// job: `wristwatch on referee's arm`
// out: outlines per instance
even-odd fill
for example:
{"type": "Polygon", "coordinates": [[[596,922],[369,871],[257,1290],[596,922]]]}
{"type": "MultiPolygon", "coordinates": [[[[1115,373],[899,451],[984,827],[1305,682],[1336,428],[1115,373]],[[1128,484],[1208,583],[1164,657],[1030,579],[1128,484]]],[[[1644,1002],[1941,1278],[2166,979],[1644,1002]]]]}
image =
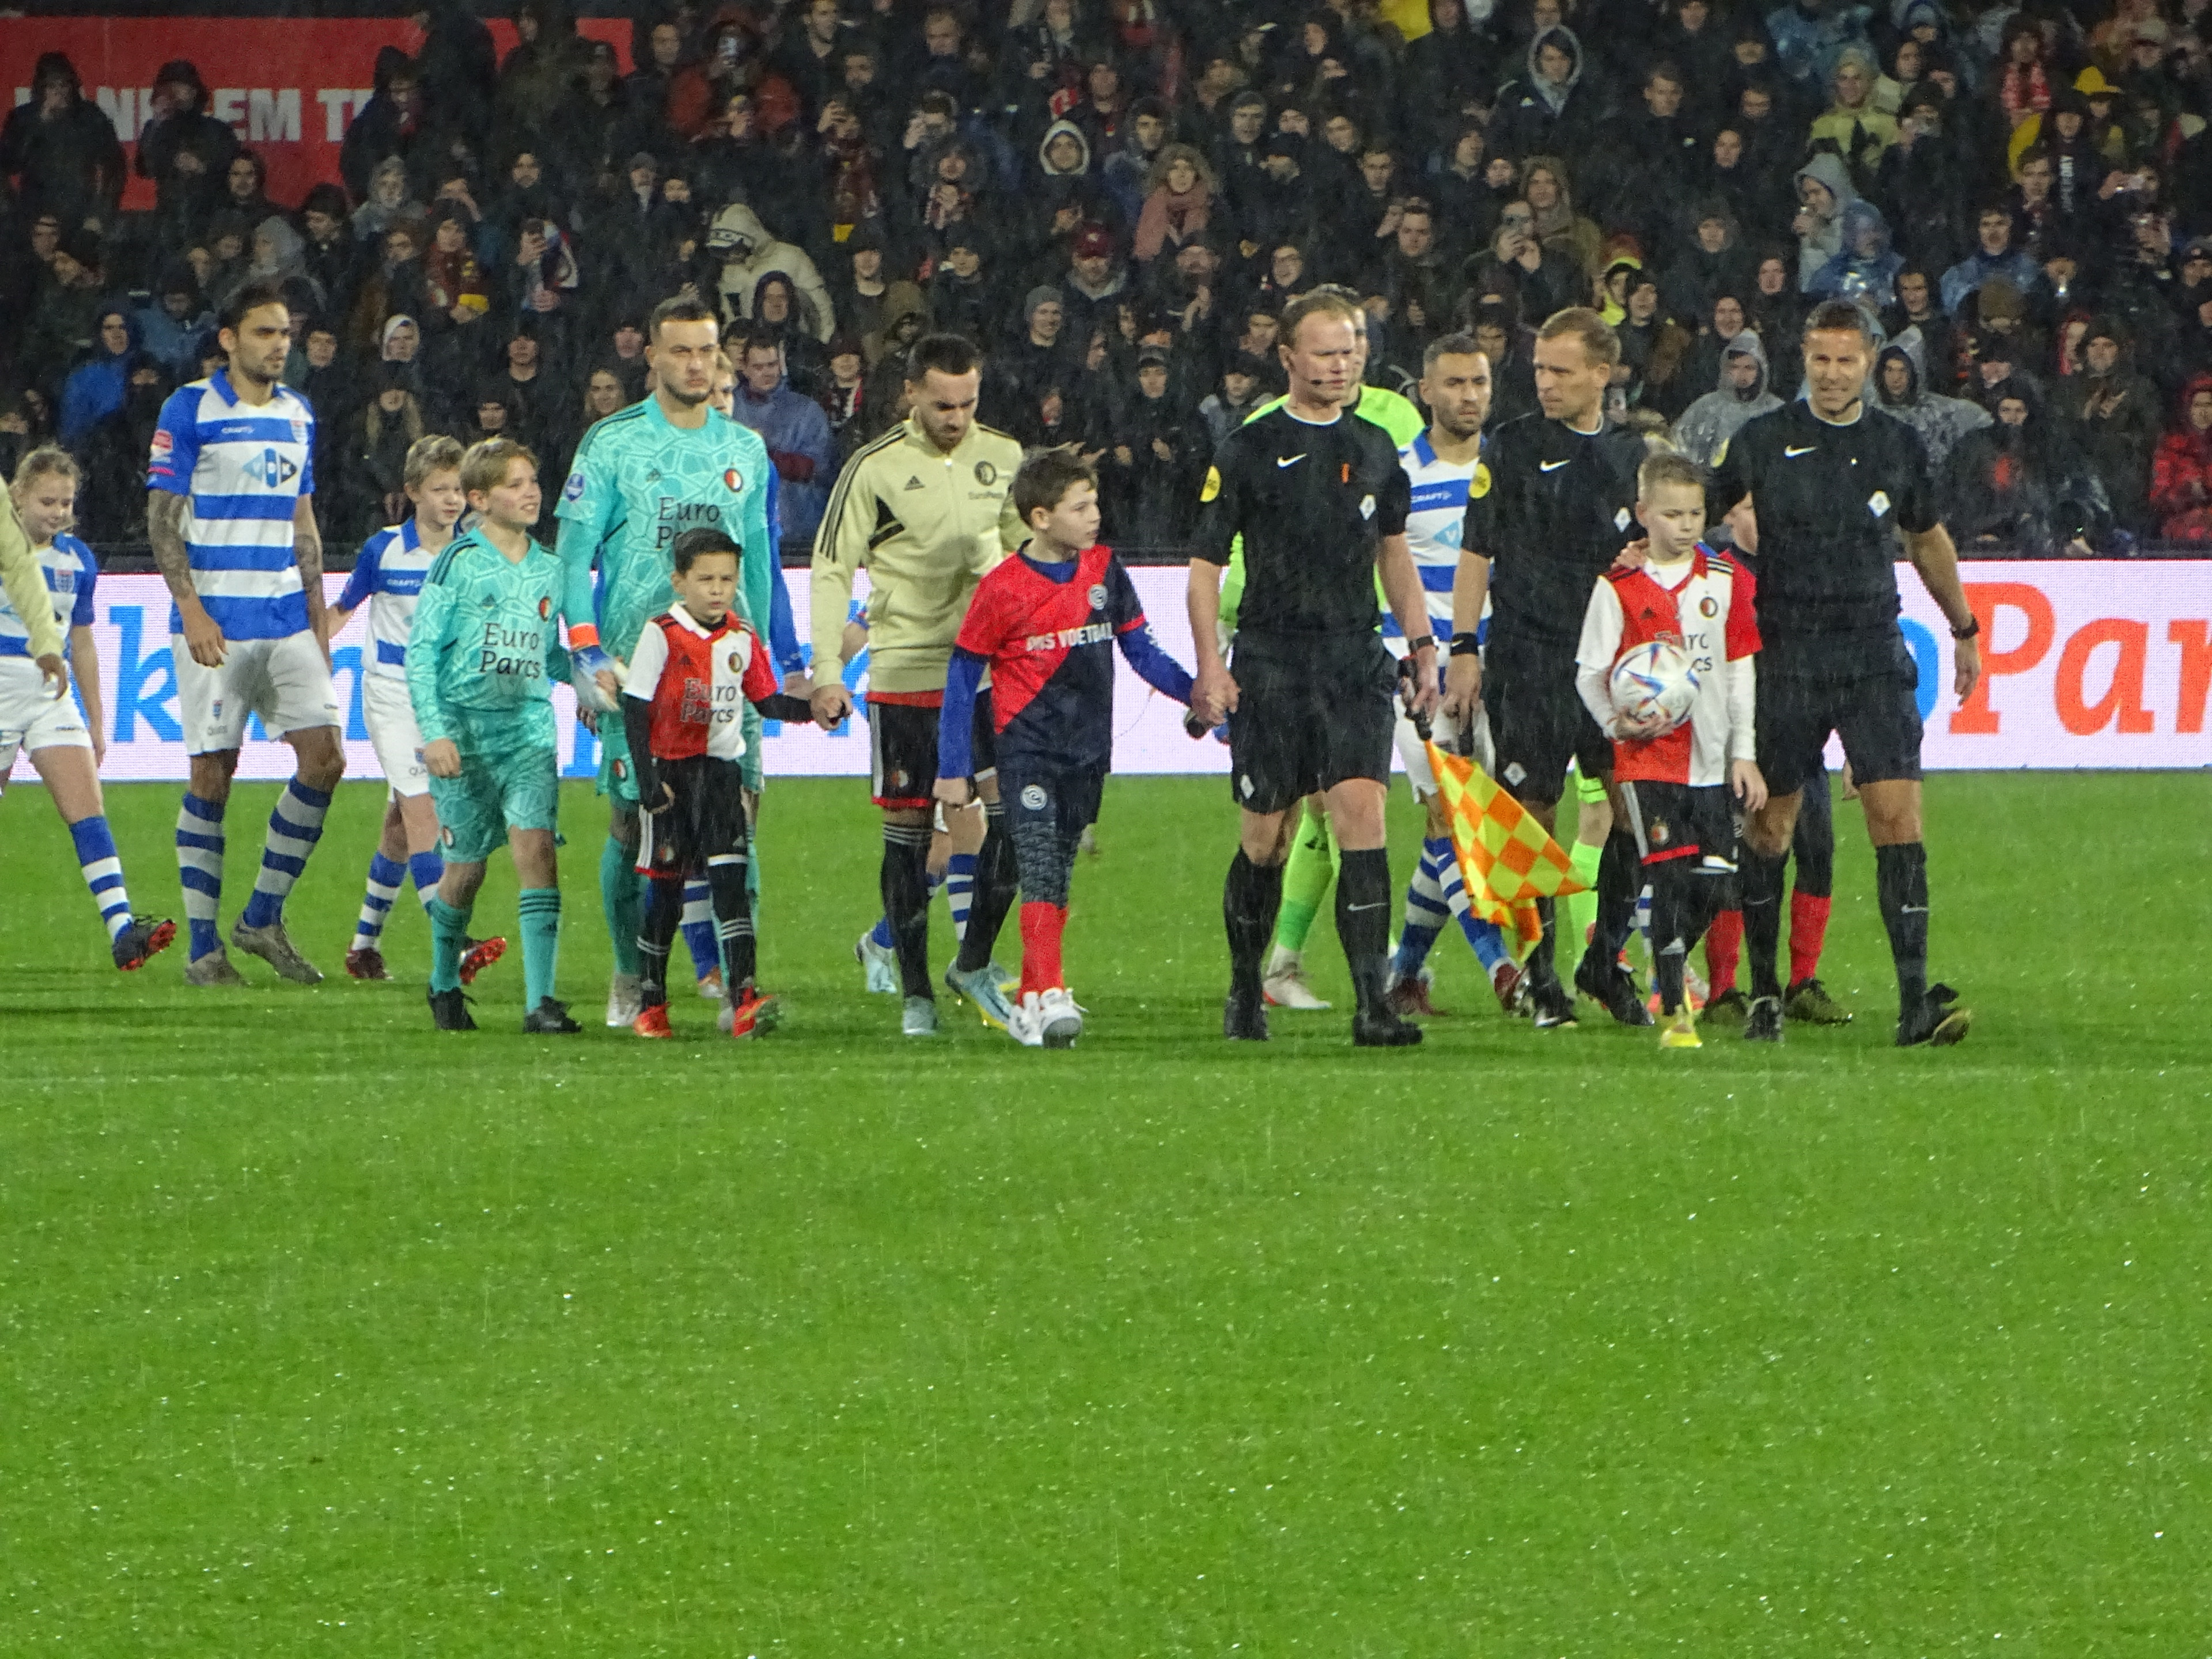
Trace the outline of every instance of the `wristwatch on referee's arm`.
{"type": "Polygon", "coordinates": [[[1962,642],[1977,639],[1981,630],[1978,617],[1970,615],[1969,620],[1963,627],[1953,626],[1950,631],[1954,641],[1962,642]]]}

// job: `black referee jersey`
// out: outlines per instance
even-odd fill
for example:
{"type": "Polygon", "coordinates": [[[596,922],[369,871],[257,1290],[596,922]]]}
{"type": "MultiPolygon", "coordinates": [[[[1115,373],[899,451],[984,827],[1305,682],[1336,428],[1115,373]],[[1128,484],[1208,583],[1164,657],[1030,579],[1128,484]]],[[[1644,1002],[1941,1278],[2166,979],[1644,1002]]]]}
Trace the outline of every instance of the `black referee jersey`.
{"type": "Polygon", "coordinates": [[[1261,637],[1358,636],[1380,626],[1374,567],[1381,538],[1404,532],[1410,502],[1410,483],[1389,437],[1381,428],[1346,410],[1326,426],[1300,421],[1285,406],[1231,431],[1218,447],[1205,482],[1192,551],[1196,557],[1220,566],[1229,563],[1236,538],[1243,535],[1245,580],[1237,621],[1238,634],[1261,637]]]}
{"type": "Polygon", "coordinates": [[[1786,666],[1791,659],[1886,665],[1893,655],[1901,608],[1895,569],[1899,533],[1921,533],[1940,524],[1925,448],[1914,429],[1871,405],[1846,426],[1824,422],[1802,400],[1753,419],[1728,441],[1716,466],[1708,515],[1718,519],[1750,495],[1759,526],[1757,607],[1764,662],[1786,666]]]}
{"type": "Polygon", "coordinates": [[[1504,422],[1487,436],[1463,525],[1462,548],[1491,560],[1492,641],[1509,648],[1523,645],[1572,653],[1579,642],[1584,614],[1595,583],[1626,544],[1641,535],[1634,518],[1638,471],[1648,451],[1642,436],[1607,421],[1593,434],[1579,433],[1559,421],[1528,414],[1504,422]]]}

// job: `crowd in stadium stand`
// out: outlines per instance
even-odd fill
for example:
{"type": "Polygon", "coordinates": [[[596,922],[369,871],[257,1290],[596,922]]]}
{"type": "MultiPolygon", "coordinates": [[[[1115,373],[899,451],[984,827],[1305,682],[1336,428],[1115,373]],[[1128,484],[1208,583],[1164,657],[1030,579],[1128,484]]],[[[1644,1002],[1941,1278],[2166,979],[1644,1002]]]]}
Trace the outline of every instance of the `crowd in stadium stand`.
{"type": "Polygon", "coordinates": [[[1074,443],[1100,465],[1114,540],[1170,549],[1187,533],[1212,445],[1279,384],[1274,320],[1287,299],[1324,282],[1356,289],[1370,319],[1369,381],[1405,390],[1438,334],[1471,330],[1498,368],[1497,419],[1533,406],[1532,329],[1559,307],[1595,302],[1621,332],[1614,411],[1708,459],[1746,418],[1796,393],[1796,330],[1813,304],[1841,296],[1867,307],[1886,338],[1872,395],[1927,440],[1963,553],[2111,557],[2212,539],[2212,139],[2206,135],[2212,0],[1800,1],[1771,11],[1709,0],[1428,0],[1429,29],[1409,42],[1365,0],[1292,9],[1233,0],[865,0],[646,6],[634,21],[629,74],[560,0],[525,0],[505,58],[462,0],[432,0],[419,56],[383,51],[333,177],[293,202],[270,199],[261,159],[210,112],[202,70],[181,60],[160,71],[155,118],[127,164],[153,183],[151,211],[118,214],[126,155],[66,58],[49,53],[0,134],[0,461],[57,434],[86,465],[85,526],[96,544],[142,534],[147,441],[166,392],[206,372],[213,309],[245,282],[283,283],[298,331],[288,379],[319,412],[318,501],[335,542],[396,517],[401,457],[422,432],[523,436],[556,478],[589,422],[641,396],[645,313],[687,284],[722,307],[740,375],[736,414],[763,434],[781,472],[787,547],[806,544],[841,457],[902,416],[896,352],[924,328],[967,332],[988,351],[983,417],[1030,444],[1074,443]]]}

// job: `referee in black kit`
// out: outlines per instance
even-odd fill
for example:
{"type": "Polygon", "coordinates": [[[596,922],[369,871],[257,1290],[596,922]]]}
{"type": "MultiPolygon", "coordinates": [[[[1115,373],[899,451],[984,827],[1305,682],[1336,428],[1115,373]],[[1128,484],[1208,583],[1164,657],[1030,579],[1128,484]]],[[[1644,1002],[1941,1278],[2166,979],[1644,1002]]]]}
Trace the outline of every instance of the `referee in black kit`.
{"type": "Polygon", "coordinates": [[[1404,537],[1411,487],[1388,434],[1345,410],[1359,356],[1352,307],[1335,295],[1312,293],[1285,307],[1279,349],[1290,381],[1286,404],[1226,436],[1206,477],[1190,571],[1189,611],[1198,665],[1192,708],[1207,724],[1230,719],[1232,793],[1242,811],[1241,844],[1224,884],[1224,912],[1233,973],[1223,1028],[1229,1039],[1267,1039],[1261,958],[1276,924],[1291,811],[1307,794],[1324,790],[1341,855],[1335,918],[1356,991],[1354,1044],[1389,1048],[1419,1043],[1422,1032],[1389,1010],[1384,989],[1392,892],[1383,817],[1392,755],[1397,668],[1380,641],[1376,574],[1407,637],[1411,708],[1424,716],[1437,704],[1435,643],[1426,622],[1424,594],[1404,537]],[[1241,533],[1246,571],[1231,674],[1217,640],[1221,574],[1241,533]]]}
{"type": "MultiPolygon", "coordinates": [[[[1455,719],[1470,720],[1479,698],[1486,698],[1499,781],[1550,830],[1569,763],[1577,763],[1584,780],[1603,779],[1607,797],[1582,803],[1577,841],[1601,845],[1596,930],[1575,974],[1575,983],[1624,1024],[1650,1025],[1653,1018],[1619,957],[1632,927],[1643,874],[1636,843],[1613,805],[1613,745],[1583,703],[1575,684],[1582,622],[1596,581],[1639,532],[1634,518],[1638,471],[1649,451],[1642,436],[1605,419],[1604,396],[1620,351],[1617,336],[1594,310],[1576,307],[1553,314],[1540,329],[1533,363],[1541,413],[1522,416],[1494,429],[1470,494],[1454,592],[1454,630],[1444,708],[1455,719]],[[1476,634],[1486,595],[1492,609],[1486,659],[1476,654],[1476,634]]],[[[1554,902],[1538,901],[1544,930],[1527,963],[1532,1017],[1540,1030],[1575,1024],[1573,1004],[1554,967],[1554,902]]]]}
{"type": "Polygon", "coordinates": [[[1826,779],[1823,750],[1831,732],[1841,738],[1875,851],[1879,900],[1894,961],[1900,1000],[1897,1044],[1954,1044],[1965,1036],[1972,1018],[1948,987],[1927,982],[1929,893],[1921,818],[1921,736],[1915,665],[1902,637],[1892,538],[1897,534],[1956,641],[1954,689],[1962,702],[1978,679],[1978,624],[1962,593],[1954,549],[1935,502],[1925,450],[1917,433],[1863,400],[1873,352],[1867,319],[1853,303],[1832,301],[1814,310],[1802,336],[1808,398],[1749,422],[1727,444],[1717,466],[1710,507],[1715,519],[1747,502],[1755,518],[1759,552],[1757,608],[1760,635],[1756,759],[1771,787],[1767,804],[1747,822],[1741,867],[1742,910],[1753,992],[1746,1038],[1778,1042],[1784,1032],[1777,957],[1783,869],[1804,785],[1826,779]]]}

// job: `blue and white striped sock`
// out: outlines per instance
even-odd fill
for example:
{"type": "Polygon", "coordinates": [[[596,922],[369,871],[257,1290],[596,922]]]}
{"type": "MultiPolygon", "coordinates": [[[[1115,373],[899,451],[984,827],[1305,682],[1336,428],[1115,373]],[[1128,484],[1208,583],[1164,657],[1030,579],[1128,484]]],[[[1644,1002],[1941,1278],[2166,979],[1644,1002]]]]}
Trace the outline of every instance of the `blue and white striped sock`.
{"type": "Polygon", "coordinates": [[[365,895],[350,950],[356,951],[375,949],[391,910],[407,877],[407,867],[384,855],[380,848],[373,854],[366,884],[365,895]]]}
{"type": "Polygon", "coordinates": [[[176,845],[188,931],[188,958],[196,961],[221,947],[216,926],[222,887],[225,840],[222,825],[227,802],[210,802],[187,792],[183,798],[176,833],[176,845]]]}
{"type": "Polygon", "coordinates": [[[95,815],[68,825],[85,880],[100,910],[112,942],[131,924],[131,912],[119,860],[109,825],[105,817],[95,815]]]}
{"type": "Polygon", "coordinates": [[[1421,856],[1407,887],[1403,928],[1391,966],[1401,980],[1418,976],[1435,941],[1451,916],[1442,888],[1442,865],[1454,865],[1449,840],[1433,836],[1424,840],[1421,856]]]}
{"type": "Polygon", "coordinates": [[[950,855],[944,881],[948,895],[955,939],[964,939],[964,930],[973,898],[977,854],[955,853],[950,855]]]}
{"type": "Polygon", "coordinates": [[[709,883],[703,879],[687,881],[684,890],[684,902],[679,927],[695,967],[695,978],[703,980],[708,974],[720,971],[722,962],[709,883]]]}
{"type": "Polygon", "coordinates": [[[241,917],[242,925],[252,929],[272,926],[282,921],[284,902],[319,837],[331,798],[329,793],[308,788],[296,776],[289,782],[272,811],[256,885],[241,917]]]}
{"type": "Polygon", "coordinates": [[[1445,901],[1486,971],[1493,974],[1509,957],[1498,927],[1474,915],[1456,857],[1450,857],[1442,878],[1445,901]]]}
{"type": "Polygon", "coordinates": [[[414,884],[418,899],[427,915],[431,903],[435,897],[444,869],[442,856],[437,850],[434,849],[409,854],[408,874],[414,884]]]}

